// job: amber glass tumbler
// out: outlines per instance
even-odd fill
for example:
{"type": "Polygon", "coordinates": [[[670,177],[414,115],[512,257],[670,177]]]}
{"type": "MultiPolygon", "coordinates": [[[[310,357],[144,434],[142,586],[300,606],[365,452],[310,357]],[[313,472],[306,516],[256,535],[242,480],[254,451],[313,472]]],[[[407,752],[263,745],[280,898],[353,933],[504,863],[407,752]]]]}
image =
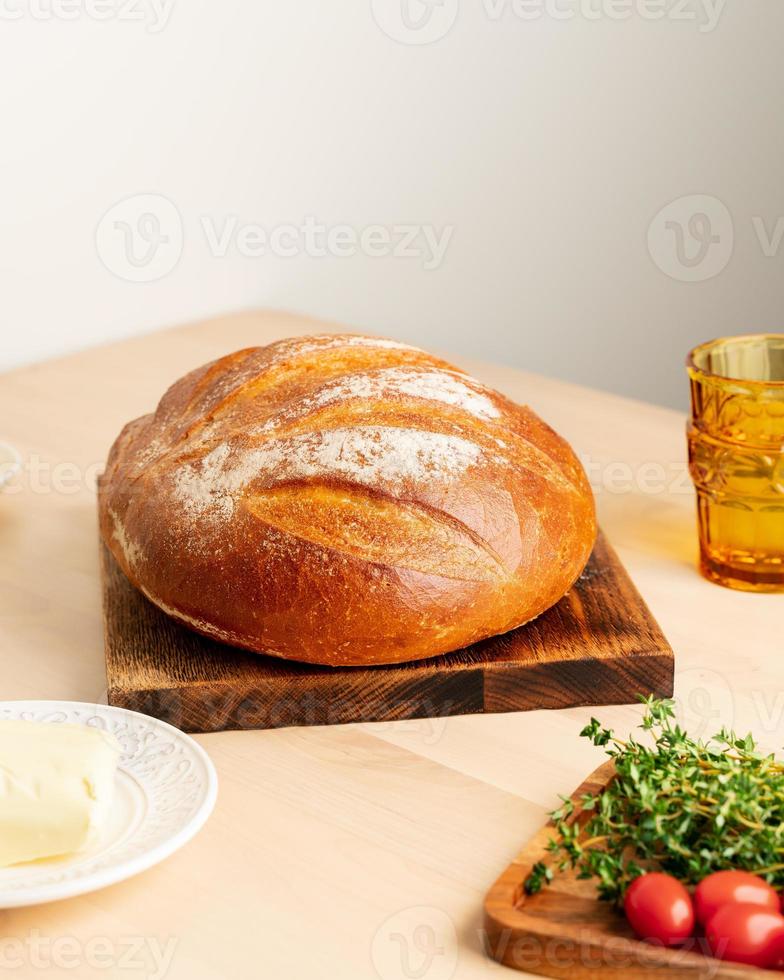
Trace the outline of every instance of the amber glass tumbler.
{"type": "Polygon", "coordinates": [[[701,570],[708,579],[731,588],[760,592],[784,592],[784,334],[739,336],[712,341],[695,348],[688,356],[687,367],[691,383],[691,418],[688,430],[690,471],[697,490],[701,570]]]}

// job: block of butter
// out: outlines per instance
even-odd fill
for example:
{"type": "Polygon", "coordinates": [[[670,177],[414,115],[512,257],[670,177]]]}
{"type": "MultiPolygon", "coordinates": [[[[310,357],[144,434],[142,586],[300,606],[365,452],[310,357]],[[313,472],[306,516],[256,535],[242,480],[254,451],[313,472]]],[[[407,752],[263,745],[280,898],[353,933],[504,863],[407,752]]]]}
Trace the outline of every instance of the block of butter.
{"type": "Polygon", "coordinates": [[[97,837],[111,809],[114,791],[115,774],[121,750],[116,738],[111,734],[96,728],[74,724],[3,720],[0,724],[0,867],[43,858],[69,854],[81,850],[97,837]]]}

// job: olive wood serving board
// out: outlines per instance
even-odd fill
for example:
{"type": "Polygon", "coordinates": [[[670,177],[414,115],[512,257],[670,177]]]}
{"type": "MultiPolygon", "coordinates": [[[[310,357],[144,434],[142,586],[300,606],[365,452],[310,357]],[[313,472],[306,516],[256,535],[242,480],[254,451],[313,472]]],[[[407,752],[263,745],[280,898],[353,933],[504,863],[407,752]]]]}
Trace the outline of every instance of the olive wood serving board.
{"type": "MultiPolygon", "coordinates": [[[[598,900],[594,881],[579,880],[573,871],[556,873],[553,882],[534,895],[526,896],[523,886],[535,862],[547,859],[547,845],[554,833],[552,822],[548,824],[528,842],[518,856],[495,883],[486,896],[483,938],[487,955],[509,967],[543,976],[573,980],[598,980],[609,976],[632,980],[664,980],[668,978],[688,978],[692,980],[756,980],[772,976],[770,971],[718,960],[704,954],[707,949],[703,936],[697,936],[682,947],[669,949],[638,940],[621,912],[611,903],[598,900]]],[[[595,770],[571,796],[575,802],[585,793],[599,793],[615,777],[612,761],[595,770]]]]}
{"type": "Polygon", "coordinates": [[[444,656],[406,664],[376,667],[332,668],[302,664],[239,650],[201,636],[174,622],[132,587],[106,547],[101,545],[108,703],[148,713],[190,732],[390,720],[632,702],[639,693],[670,696],[673,684],[673,652],[612,548],[601,535],[581,579],[556,606],[528,625],[444,656]]]}

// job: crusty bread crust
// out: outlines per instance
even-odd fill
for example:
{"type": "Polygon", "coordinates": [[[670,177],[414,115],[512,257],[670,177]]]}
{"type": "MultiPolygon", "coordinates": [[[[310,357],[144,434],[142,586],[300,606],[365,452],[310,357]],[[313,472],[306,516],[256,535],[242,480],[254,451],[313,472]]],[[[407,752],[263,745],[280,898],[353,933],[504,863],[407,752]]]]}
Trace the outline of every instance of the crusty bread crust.
{"type": "Polygon", "coordinates": [[[584,472],[570,447],[529,409],[516,404],[427,353],[393,341],[345,334],[295,338],[237,352],[189,373],[166,392],[155,413],[128,423],[112,447],[100,488],[101,535],[131,582],[166,613],[201,633],[233,645],[294,660],[331,665],[387,664],[431,657],[511,629],[539,615],[565,594],[584,568],[596,537],[593,497],[584,472]]]}

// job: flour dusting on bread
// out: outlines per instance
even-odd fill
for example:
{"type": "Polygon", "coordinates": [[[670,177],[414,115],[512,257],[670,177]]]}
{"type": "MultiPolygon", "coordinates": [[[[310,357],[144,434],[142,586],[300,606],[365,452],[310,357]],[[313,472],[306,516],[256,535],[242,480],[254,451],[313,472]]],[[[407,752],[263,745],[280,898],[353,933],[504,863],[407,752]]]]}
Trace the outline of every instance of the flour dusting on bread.
{"type": "Polygon", "coordinates": [[[454,479],[481,460],[483,452],[476,443],[461,437],[411,428],[362,426],[354,428],[342,428],[269,440],[259,447],[234,450],[229,443],[221,443],[198,463],[185,462],[176,471],[174,481],[176,499],[191,514],[201,514],[211,511],[216,518],[227,520],[233,514],[235,503],[253,482],[260,481],[266,485],[310,478],[337,478],[372,488],[394,491],[407,483],[446,482],[454,479]]]}
{"type": "Polygon", "coordinates": [[[102,536],[123,571],[159,608],[186,626],[216,640],[291,659],[332,666],[399,663],[456,650],[535,617],[565,594],[585,566],[596,532],[589,484],[570,448],[527,407],[517,405],[441,359],[397,341],[347,334],[323,334],[238,350],[191,372],[170,388],[154,413],[129,424],[115,443],[99,491],[102,536]]]}
{"type": "Polygon", "coordinates": [[[223,443],[209,453],[197,464],[188,463],[179,465],[174,474],[174,487],[175,497],[188,514],[196,515],[212,509],[215,516],[227,520],[232,516],[234,509],[233,494],[242,484],[227,477],[227,462],[231,449],[227,443],[223,443]]]}
{"type": "Polygon", "coordinates": [[[114,510],[110,510],[109,515],[112,521],[112,533],[113,539],[117,541],[119,547],[126,561],[131,568],[137,565],[142,556],[141,548],[134,542],[130,540],[123,524],[114,510]]]}
{"type": "Polygon", "coordinates": [[[473,388],[467,383],[469,379],[451,371],[411,367],[389,368],[350,374],[326,383],[312,395],[300,399],[292,405],[288,405],[260,428],[258,432],[265,433],[325,407],[350,400],[414,399],[435,402],[457,408],[477,418],[486,420],[498,418],[501,412],[477,383],[473,388]]]}
{"type": "Polygon", "coordinates": [[[324,334],[292,338],[269,345],[273,360],[279,360],[287,357],[305,355],[318,351],[334,349],[342,347],[364,347],[391,350],[421,351],[420,349],[404,343],[385,338],[380,338],[362,335],[340,334],[324,334]]]}

